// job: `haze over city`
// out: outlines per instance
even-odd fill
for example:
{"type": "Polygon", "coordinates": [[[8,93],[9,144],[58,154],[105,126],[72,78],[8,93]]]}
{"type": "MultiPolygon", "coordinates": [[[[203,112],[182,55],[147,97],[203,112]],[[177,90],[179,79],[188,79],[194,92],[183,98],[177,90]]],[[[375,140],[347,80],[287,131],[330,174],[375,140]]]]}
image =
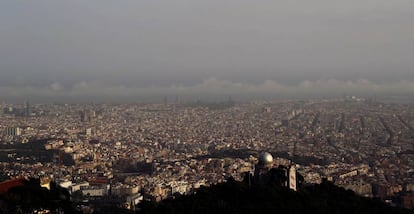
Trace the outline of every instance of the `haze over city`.
{"type": "Polygon", "coordinates": [[[173,1],[76,1],[35,1],[31,2],[5,1],[0,2],[0,98],[11,101],[21,101],[29,98],[34,101],[116,101],[161,99],[165,96],[172,97],[178,96],[191,99],[220,99],[231,96],[235,99],[268,98],[297,98],[321,96],[356,95],[381,96],[414,95],[414,63],[412,56],[414,33],[412,26],[414,19],[414,7],[411,1],[396,0],[332,1],[323,0],[311,1],[189,1],[185,0],[173,1]]]}
{"type": "Polygon", "coordinates": [[[96,0],[74,0],[66,1],[46,0],[28,1],[4,0],[0,3],[0,213],[156,213],[345,213],[406,214],[414,212],[414,4],[412,0],[292,0],[288,1],[252,0],[128,0],[118,1],[96,0]]]}

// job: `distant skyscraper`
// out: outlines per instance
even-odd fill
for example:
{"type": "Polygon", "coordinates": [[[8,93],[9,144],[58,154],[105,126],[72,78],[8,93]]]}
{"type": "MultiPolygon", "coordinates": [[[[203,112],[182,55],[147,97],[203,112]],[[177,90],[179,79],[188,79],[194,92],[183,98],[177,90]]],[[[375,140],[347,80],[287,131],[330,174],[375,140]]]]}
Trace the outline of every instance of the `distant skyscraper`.
{"type": "Polygon", "coordinates": [[[28,101],[25,101],[24,106],[24,115],[25,117],[29,117],[31,115],[31,111],[30,104],[28,101]]]}
{"type": "Polygon", "coordinates": [[[80,111],[79,114],[80,114],[80,118],[81,122],[86,122],[87,120],[87,113],[86,115],[85,111],[80,111]]]}

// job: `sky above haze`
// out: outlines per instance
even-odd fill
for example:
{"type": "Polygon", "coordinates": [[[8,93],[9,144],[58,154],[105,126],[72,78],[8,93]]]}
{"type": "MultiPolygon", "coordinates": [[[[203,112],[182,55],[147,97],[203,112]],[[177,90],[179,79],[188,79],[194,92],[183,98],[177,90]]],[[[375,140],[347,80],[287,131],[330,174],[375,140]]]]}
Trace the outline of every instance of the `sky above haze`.
{"type": "Polygon", "coordinates": [[[0,4],[0,100],[84,100],[139,99],[177,95],[197,98],[221,96],[245,97],[299,97],[352,94],[369,95],[414,95],[414,2],[410,0],[291,0],[287,1],[247,0],[133,0],[111,1],[103,0],[37,1],[3,0],[0,4]]]}

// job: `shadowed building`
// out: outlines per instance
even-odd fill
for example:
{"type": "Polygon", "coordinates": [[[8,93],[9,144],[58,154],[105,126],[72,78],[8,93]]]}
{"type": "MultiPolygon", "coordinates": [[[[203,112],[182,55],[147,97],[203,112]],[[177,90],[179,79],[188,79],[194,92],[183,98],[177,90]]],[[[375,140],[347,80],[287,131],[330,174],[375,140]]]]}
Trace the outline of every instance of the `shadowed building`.
{"type": "Polygon", "coordinates": [[[249,181],[253,181],[256,184],[261,184],[276,183],[282,186],[287,187],[295,191],[297,190],[296,168],[294,165],[288,166],[290,167],[282,166],[274,167],[274,160],[272,155],[268,152],[264,152],[259,155],[258,162],[255,166],[254,177],[252,178],[249,177],[249,181]]]}

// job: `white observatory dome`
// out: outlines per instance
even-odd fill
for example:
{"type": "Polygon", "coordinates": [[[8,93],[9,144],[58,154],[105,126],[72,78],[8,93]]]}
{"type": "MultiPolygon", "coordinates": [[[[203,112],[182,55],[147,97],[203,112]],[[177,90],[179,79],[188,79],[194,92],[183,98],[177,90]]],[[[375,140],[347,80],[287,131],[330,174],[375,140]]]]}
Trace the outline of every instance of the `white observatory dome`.
{"type": "Polygon", "coordinates": [[[273,157],[270,153],[266,152],[265,152],[259,155],[259,164],[264,165],[268,165],[273,164],[273,157]]]}

